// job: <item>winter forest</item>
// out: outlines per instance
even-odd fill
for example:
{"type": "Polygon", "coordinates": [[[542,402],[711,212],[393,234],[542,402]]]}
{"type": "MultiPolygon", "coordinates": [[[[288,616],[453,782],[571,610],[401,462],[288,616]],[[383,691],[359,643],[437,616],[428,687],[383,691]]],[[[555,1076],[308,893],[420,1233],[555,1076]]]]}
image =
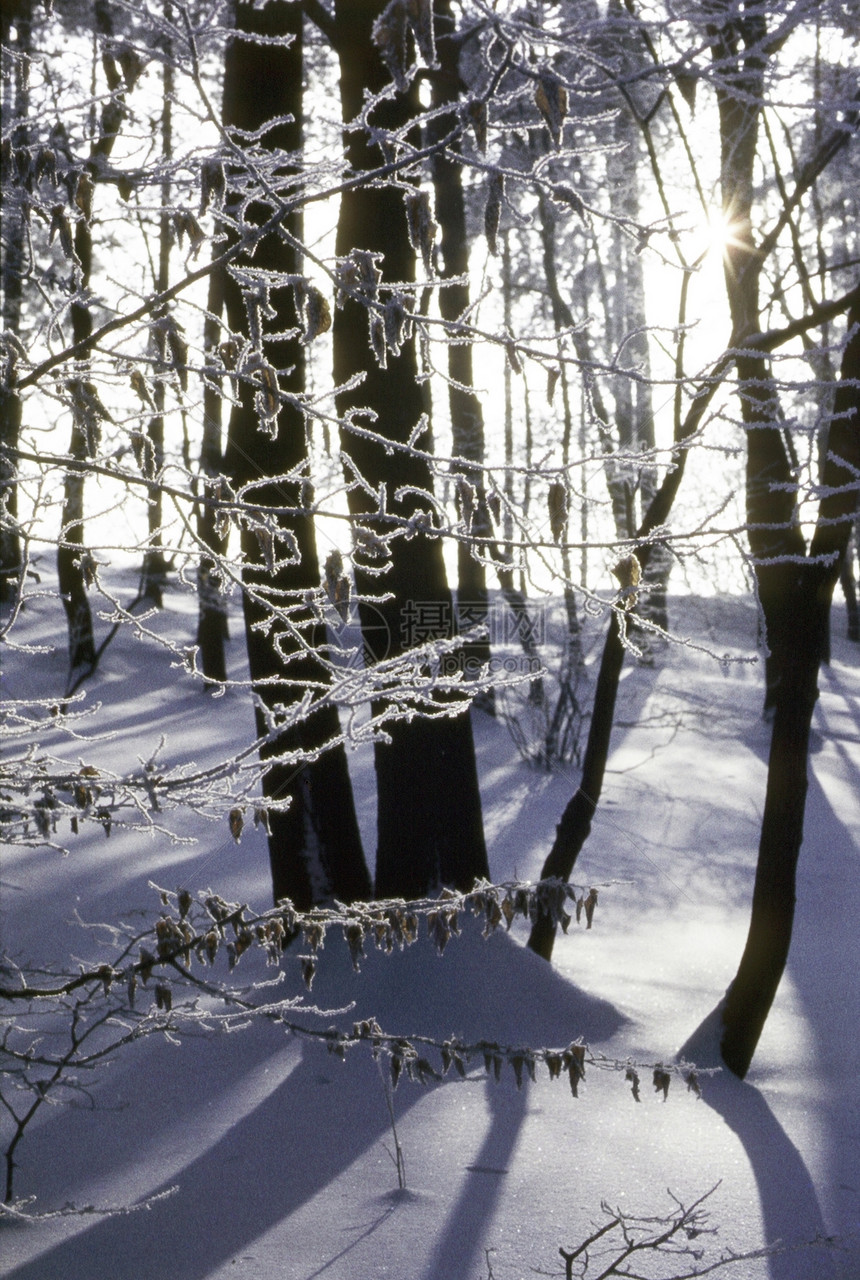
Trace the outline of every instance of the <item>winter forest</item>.
{"type": "Polygon", "coordinates": [[[2,0],[2,331],[0,335],[0,1177],[0,1273],[16,1280],[383,1280],[735,1276],[745,1280],[851,1280],[860,1274],[860,808],[860,617],[857,590],[860,470],[860,8],[851,0],[2,0]]]}

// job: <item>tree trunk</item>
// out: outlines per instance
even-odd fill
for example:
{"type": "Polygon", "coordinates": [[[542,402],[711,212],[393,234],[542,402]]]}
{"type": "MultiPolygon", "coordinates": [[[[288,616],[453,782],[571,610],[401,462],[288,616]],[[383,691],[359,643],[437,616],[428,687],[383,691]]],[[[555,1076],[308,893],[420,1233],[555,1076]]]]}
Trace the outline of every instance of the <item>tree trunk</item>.
{"type": "MultiPolygon", "coordinates": [[[[377,895],[422,895],[440,883],[466,888],[488,871],[470,715],[467,709],[450,718],[400,720],[389,725],[390,742],[375,743],[378,806],[377,895]]],[[[392,541],[390,567],[382,579],[355,563],[356,584],[360,597],[390,591],[392,599],[360,607],[368,661],[403,652],[428,637],[420,618],[452,619],[452,607],[440,542],[420,533],[392,541]],[[377,630],[380,614],[385,626],[384,646],[377,630]],[[418,613],[418,628],[409,621],[418,613]]],[[[413,338],[401,341],[399,354],[389,348],[383,369],[368,343],[369,305],[349,297],[336,312],[334,327],[334,374],[338,387],[360,373],[362,385],[337,397],[340,415],[363,406],[377,413],[374,430],[405,446],[424,410],[413,338]]],[[[407,232],[403,191],[392,187],[359,186],[342,194],[336,249],[342,258],[357,250],[378,254],[385,280],[403,282],[413,279],[414,259],[407,232]]],[[[336,46],[340,58],[343,122],[352,122],[362,110],[366,90],[375,95],[390,82],[370,36],[373,23],[383,6],[375,0],[340,0],[336,9],[336,46]]],[[[407,518],[429,507],[417,494],[433,491],[433,477],[426,462],[414,454],[394,450],[389,457],[376,443],[344,430],[342,447],[370,486],[387,490],[388,511],[407,518]],[[393,495],[403,485],[408,495],[398,502],[393,495]]],[[[414,92],[400,92],[373,108],[373,123],[384,130],[407,126],[418,110],[414,92]]],[[[381,164],[382,155],[362,130],[345,134],[347,161],[353,174],[367,173],[381,164]]],[[[377,508],[365,492],[352,485],[349,502],[354,521],[373,532],[377,508]]],[[[374,710],[383,715],[387,705],[378,700],[374,710]]],[[[378,533],[390,533],[389,525],[379,525],[378,533]]]]}
{"type": "MultiPolygon", "coordinates": [[[[227,679],[225,643],[229,637],[225,597],[217,557],[226,553],[227,541],[220,533],[211,505],[204,500],[199,503],[196,528],[199,542],[214,553],[201,555],[197,573],[198,605],[197,644],[199,648],[201,671],[210,680],[222,683],[227,679]]],[[[203,426],[200,459],[200,471],[203,488],[222,474],[224,463],[221,440],[223,413],[222,377],[218,369],[218,349],[224,300],[224,273],[216,268],[210,276],[204,334],[204,344],[208,369],[203,388],[203,426]]]]}
{"type": "MultiPolygon", "coordinates": [[[[254,305],[229,272],[225,280],[226,312],[231,331],[249,335],[258,358],[277,370],[281,404],[273,434],[263,428],[258,409],[259,383],[243,376],[240,401],[231,415],[226,462],[234,485],[253,484],[244,501],[256,529],[242,521],[244,613],[251,676],[258,696],[257,725],[261,737],[267,730],[265,707],[278,718],[277,707],[296,703],[306,691],[320,690],[329,680],[315,652],[326,643],[325,627],[300,605],[303,595],[321,584],[311,512],[267,514],[261,508],[303,508],[309,503],[310,480],[293,478],[308,471],[304,417],[295,399],[304,392],[304,350],[294,334],[297,318],[290,284],[272,285],[267,295],[273,314],[260,307],[260,336],[255,340],[248,309],[254,305]]],[[[295,752],[322,754],[297,765],[282,760],[268,768],[263,791],[274,803],[269,813],[269,849],[275,902],[288,896],[301,909],[334,896],[345,902],[370,896],[370,882],[365,865],[344,748],[328,746],[340,734],[337,708],[323,697],[302,721],[284,729],[263,749],[264,760],[295,752]]],[[[240,1],[236,8],[236,31],[267,37],[266,44],[233,37],[226,56],[223,115],[226,126],[254,132],[274,118],[280,122],[263,134],[266,148],[292,157],[302,146],[302,10],[296,3],[273,0],[263,10],[240,1]]],[[[255,270],[294,278],[301,273],[301,258],[293,243],[301,239],[300,213],[286,210],[281,225],[290,238],[270,234],[257,247],[250,266],[255,270]]],[[[246,226],[270,218],[273,205],[261,198],[244,212],[246,226]]],[[[241,196],[237,194],[233,214],[239,217],[241,196]]]]}
{"type": "MultiPolygon", "coordinates": [[[[482,404],[474,389],[472,343],[467,339],[458,340],[450,336],[448,349],[449,401],[453,454],[467,463],[460,473],[468,486],[459,507],[469,529],[476,537],[487,537],[491,531],[482,467],[484,460],[484,425],[482,404]]],[[[468,279],[469,247],[461,166],[441,149],[432,158],[436,218],[439,226],[441,258],[438,274],[444,283],[439,292],[440,316],[453,326],[467,315],[470,303],[468,279]]],[[[432,106],[440,112],[427,124],[428,141],[438,141],[450,130],[460,98],[459,48],[450,0],[435,0],[434,8],[440,69],[432,84],[432,106]],[[451,107],[450,113],[441,114],[443,108],[451,107]]],[[[457,614],[461,626],[488,626],[489,612],[485,567],[473,554],[467,540],[457,544],[458,564],[457,614]]],[[[463,646],[465,671],[476,670],[491,660],[490,634],[463,646]]],[[[490,689],[477,700],[482,710],[495,714],[494,692],[490,689]]]]}
{"type": "MultiPolygon", "coordinates": [[[[4,150],[0,183],[0,212],[3,230],[2,302],[2,328],[11,335],[19,336],[25,265],[26,227],[21,187],[15,176],[15,151],[27,145],[27,118],[29,110],[29,57],[32,47],[32,0],[22,0],[15,6],[4,7],[0,20],[3,54],[2,77],[2,117],[4,132],[11,131],[8,153],[4,150]],[[16,33],[14,62],[10,56],[13,19],[16,33]]],[[[7,367],[0,382],[0,561],[0,602],[9,601],[20,586],[22,567],[22,550],[18,519],[18,486],[14,453],[18,446],[22,417],[22,404],[14,389],[14,353],[8,349],[2,354],[7,367]]]]}
{"type": "Polygon", "coordinates": [[[728,991],[722,1014],[722,1056],[728,1067],[742,1078],[747,1073],[785,967],[791,939],[795,902],[796,869],[803,836],[810,726],[818,695],[817,682],[819,666],[825,654],[832,595],[851,536],[856,505],[856,478],[860,470],[860,309],[854,307],[848,317],[849,333],[833,410],[817,526],[806,563],[784,563],[781,576],[769,589],[781,589],[767,624],[770,648],[779,655],[779,678],[774,691],[774,715],[766,794],[748,938],[736,977],[728,991]]]}
{"type": "MultiPolygon", "coordinates": [[[[169,38],[164,49],[162,76],[161,148],[162,152],[161,209],[159,224],[159,253],[155,284],[156,293],[166,292],[170,282],[170,254],[173,235],[169,210],[171,195],[170,167],[173,151],[173,96],[175,89],[175,77],[169,38]]],[[[161,608],[168,569],[162,546],[163,503],[161,487],[156,485],[148,491],[147,512],[149,536],[141,573],[140,597],[153,607],[161,608]]],[[[159,476],[164,465],[164,414],[167,388],[163,379],[157,379],[153,391],[155,410],[147,425],[148,464],[153,475],[159,476]]],[[[163,0],[163,12],[166,25],[173,21],[172,0],[163,0]]]]}
{"type": "MultiPolygon", "coordinates": [[[[69,642],[69,688],[75,687],[94,670],[97,661],[92,616],[88,595],[92,560],[84,545],[84,492],[87,460],[97,453],[103,412],[86,379],[86,367],[70,387],[73,403],[73,423],[68,453],[73,461],[66,474],[62,515],[62,531],[57,556],[59,588],[66,614],[69,642]]],[[[79,295],[84,296],[89,288],[93,267],[93,241],[87,202],[98,174],[109,159],[125,114],[125,100],[117,67],[109,53],[104,53],[102,63],[111,97],[102,110],[96,136],[91,140],[89,164],[79,178],[76,198],[83,214],[76,223],[74,246],[79,265],[79,295]]],[[[85,341],[93,331],[92,313],[87,302],[73,301],[70,308],[74,343],[85,341]]],[[[94,11],[96,29],[102,37],[111,37],[113,30],[112,17],[106,0],[96,0],[94,11]]]]}

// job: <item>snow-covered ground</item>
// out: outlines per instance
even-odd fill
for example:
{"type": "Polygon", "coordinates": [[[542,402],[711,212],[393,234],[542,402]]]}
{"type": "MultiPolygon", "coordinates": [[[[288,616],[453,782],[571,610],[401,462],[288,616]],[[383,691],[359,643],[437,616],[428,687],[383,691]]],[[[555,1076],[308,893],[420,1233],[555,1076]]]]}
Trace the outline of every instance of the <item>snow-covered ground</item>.
{"type": "MultiPolygon", "coordinates": [[[[566,1273],[558,1248],[572,1250],[602,1219],[601,1200],[632,1214],[666,1214],[674,1196],[688,1203],[719,1183],[708,1204],[718,1235],[695,1238],[706,1260],[782,1241],[781,1250],[727,1269],[742,1280],[855,1280],[860,1274],[860,807],[860,656],[835,615],[834,659],[820,679],[794,940],[789,965],[746,1083],[723,1074],[705,1079],[701,1100],[675,1080],[665,1101],[645,1074],[638,1104],[622,1072],[590,1068],[575,1100],[565,1079],[488,1080],[476,1061],[468,1076],[423,1087],[404,1079],[393,1095],[397,1135],[406,1161],[406,1189],[398,1189],[386,1087],[370,1052],[359,1046],[344,1061],[267,1023],[174,1045],[151,1037],[116,1056],[72,1106],[43,1107],[17,1150],[16,1196],[38,1196],[30,1209],[131,1204],[175,1186],[175,1193],[130,1216],[64,1216],[0,1227],[2,1274],[16,1280],[383,1280],[513,1280],[566,1273]]],[[[390,956],[370,954],[358,975],[333,936],[322,953],[311,999],[323,1010],[354,1006],[341,1023],[373,1015],[387,1032],[561,1047],[580,1037],[608,1059],[667,1062],[720,999],[737,966],[746,932],[765,779],[768,729],[760,720],[761,668],[748,663],[722,665],[695,646],[674,645],[655,668],[626,668],[604,797],[575,875],[580,884],[619,882],[602,890],[592,930],[572,925],[548,966],[524,948],[521,927],[483,940],[476,926],[451,941],[441,958],[424,942],[390,956]]],[[[68,857],[7,847],[1,856],[3,946],[22,960],[91,956],[96,942],[72,920],[103,921],[158,905],[150,880],[173,890],[207,888],[265,910],[270,901],[263,832],[249,829],[238,846],[225,829],[196,820],[179,827],[196,845],[84,826],[68,857]]],[[[171,666],[169,653],[123,634],[109,649],[87,698],[100,701],[114,740],[66,752],[117,768],[148,756],[165,733],[165,758],[210,761],[253,735],[250,705],[239,691],[211,700],[171,666]]],[[[576,774],[540,774],[521,761],[504,726],[475,713],[491,871],[495,880],[536,879],[576,774]]],[[[3,670],[4,697],[59,694],[66,677],[59,607],[46,599],[31,606],[17,634],[57,646],[39,657],[8,653],[3,670]]],[[[674,630],[717,654],[755,654],[755,612],[747,600],[675,600],[674,630]]],[[[372,762],[361,752],[352,758],[368,851],[373,845],[372,762]]],[[[190,600],[171,593],[154,627],[188,636],[190,600]]],[[[683,1259],[652,1258],[650,1276],[684,1275],[683,1259]]],[[[286,985],[304,991],[288,951],[286,985]]]]}

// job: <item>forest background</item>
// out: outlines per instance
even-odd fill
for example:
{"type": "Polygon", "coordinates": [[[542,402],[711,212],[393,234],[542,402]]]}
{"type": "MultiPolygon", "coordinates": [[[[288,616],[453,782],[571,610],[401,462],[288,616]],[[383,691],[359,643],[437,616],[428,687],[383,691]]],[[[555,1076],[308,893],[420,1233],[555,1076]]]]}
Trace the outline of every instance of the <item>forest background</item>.
{"type": "MultiPolygon", "coordinates": [[[[326,931],[340,930],[357,963],[366,945],[398,950],[421,932],[443,951],[469,912],[494,927],[524,918],[527,948],[549,961],[559,929],[592,923],[602,886],[570,883],[601,801],[623,678],[667,669],[687,649],[726,674],[755,660],[728,632],[693,638],[685,621],[691,596],[750,601],[764,670],[761,693],[769,736],[748,936],[728,990],[673,1063],[646,1063],[658,1091],[716,1065],[747,1075],[790,954],[820,665],[831,661],[830,604],[841,578],[852,641],[859,637],[852,568],[860,457],[856,216],[857,10],[847,4],[555,5],[515,7],[446,3],[94,3],[52,7],[18,0],[3,9],[2,571],[6,750],[1,775],[3,841],[30,861],[91,848],[93,835],[181,846],[215,820],[231,841],[266,841],[274,907],[242,906],[199,884],[172,883],[145,927],[107,918],[89,954],[6,956],[6,1202],[14,1207],[18,1151],[49,1100],[80,1088],[80,1073],[127,1042],[256,1016],[294,1026],[297,996],[275,1004],[267,980],[236,988],[233,970],[305,946],[301,970],[310,988],[326,931]],[[495,868],[475,746],[499,719],[525,767],[569,783],[534,881],[495,868]],[[98,690],[133,638],[167,655],[165,696],[189,707],[186,748],[174,736],[122,768],[94,744],[116,727],[98,690]],[[251,731],[201,768],[194,759],[222,698],[247,707],[251,731]],[[66,625],[66,673],[55,673],[56,618],[66,625]],[[45,1017],[62,1047],[46,1052],[32,1026],[45,1017]],[[163,619],[166,605],[185,619],[197,612],[185,635],[163,619]]],[[[430,1077],[443,1066],[566,1074],[575,1093],[590,1051],[580,1038],[558,1048],[406,1039],[367,1015],[348,1031],[316,1030],[331,1050],[366,1041],[398,1077],[430,1077]]],[[[160,698],[134,669],[136,726],[158,729],[160,698]]],[[[637,1094],[642,1064],[617,1059],[637,1094]]]]}

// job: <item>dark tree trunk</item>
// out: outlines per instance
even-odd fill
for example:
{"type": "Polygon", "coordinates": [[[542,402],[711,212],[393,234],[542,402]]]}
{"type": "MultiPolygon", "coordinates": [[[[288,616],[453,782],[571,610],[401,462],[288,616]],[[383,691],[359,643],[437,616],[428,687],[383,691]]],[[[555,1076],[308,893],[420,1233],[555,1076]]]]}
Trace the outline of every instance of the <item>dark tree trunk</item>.
{"type": "Polygon", "coordinates": [[[847,638],[855,642],[860,641],[860,609],[858,609],[858,598],[853,566],[857,541],[857,524],[855,519],[853,534],[845,555],[840,576],[840,583],[845,599],[847,619],[847,638]]]}
{"type": "MultiPolygon", "coordinates": [[[[29,109],[29,57],[32,46],[32,0],[20,0],[17,5],[4,6],[0,20],[3,54],[2,79],[2,132],[10,138],[11,148],[4,150],[0,183],[0,208],[3,236],[2,296],[2,328],[12,335],[19,336],[25,265],[26,228],[20,183],[15,180],[15,151],[27,145],[27,117],[29,109]],[[13,20],[16,33],[13,62],[10,36],[13,20]]],[[[22,570],[22,550],[18,519],[17,471],[14,456],[18,446],[22,417],[22,404],[14,389],[14,357],[10,350],[4,356],[6,367],[0,377],[0,541],[0,603],[13,598],[22,570]]]]}
{"type": "MultiPolygon", "coordinates": [[[[482,467],[484,460],[484,425],[482,404],[474,389],[472,343],[468,339],[456,340],[451,336],[448,351],[449,399],[453,453],[464,462],[461,474],[468,488],[464,488],[460,509],[469,531],[478,537],[487,537],[491,531],[482,467]]],[[[440,315],[453,326],[467,315],[470,303],[468,279],[469,247],[461,166],[446,151],[440,150],[433,155],[432,167],[441,256],[437,271],[442,281],[447,281],[439,291],[440,315]]],[[[435,116],[428,126],[428,141],[439,141],[451,129],[460,97],[459,47],[450,0],[435,0],[434,9],[440,68],[432,83],[432,106],[437,110],[450,106],[451,112],[435,116]]],[[[469,542],[459,541],[457,547],[458,562],[457,611],[461,628],[488,625],[489,610],[485,567],[473,554],[469,542]]],[[[491,660],[490,634],[464,645],[463,654],[467,671],[476,670],[491,660]]],[[[478,700],[481,708],[493,715],[496,703],[491,689],[478,700]]]]}
{"type": "MultiPolygon", "coordinates": [[[[196,528],[200,543],[212,551],[213,555],[202,554],[198,566],[198,620],[196,640],[200,651],[200,665],[204,676],[213,681],[223,683],[227,679],[225,645],[229,637],[225,596],[216,558],[227,551],[226,538],[220,535],[211,505],[203,501],[199,504],[196,528]]],[[[203,410],[204,416],[200,460],[201,481],[204,488],[223,473],[222,430],[223,410],[222,377],[218,370],[217,352],[224,304],[224,272],[215,269],[210,276],[206,320],[204,324],[204,342],[208,370],[203,387],[203,410]]]]}
{"type": "MultiPolygon", "coordinates": [[[[175,89],[175,77],[169,39],[163,51],[161,136],[162,152],[161,209],[159,224],[159,255],[155,282],[156,293],[164,293],[170,285],[170,256],[173,233],[169,209],[171,194],[170,167],[173,149],[173,96],[175,89]]],[[[149,537],[141,572],[140,598],[156,608],[161,608],[168,570],[162,543],[163,504],[161,487],[156,485],[149,489],[147,507],[149,537]]],[[[147,425],[148,467],[157,478],[164,465],[164,415],[167,388],[163,379],[157,379],[153,391],[155,410],[147,425]]],[[[172,0],[163,0],[163,13],[166,24],[173,20],[172,0]]]]}
{"type": "MultiPolygon", "coordinates": [[[[467,710],[449,718],[403,720],[389,724],[390,741],[375,744],[378,808],[377,895],[423,894],[440,883],[469,887],[477,876],[488,875],[471,721],[467,710]]],[[[389,349],[386,368],[381,368],[368,343],[368,306],[350,298],[336,313],[334,328],[334,374],[339,386],[358,373],[365,376],[359,387],[338,397],[340,413],[363,405],[378,414],[374,429],[393,441],[406,445],[424,410],[413,339],[402,342],[399,355],[389,349]]],[[[418,534],[392,542],[390,569],[382,579],[356,566],[356,584],[360,595],[392,592],[392,600],[360,609],[370,660],[403,651],[425,635],[408,635],[410,602],[451,619],[452,607],[440,542],[418,534]],[[387,635],[383,650],[373,629],[382,614],[387,635]]],[[[379,254],[385,280],[405,282],[413,278],[414,259],[407,232],[403,191],[390,186],[353,188],[342,196],[337,243],[339,256],[358,249],[379,254]]],[[[340,59],[343,119],[351,123],[363,108],[365,89],[374,95],[390,83],[371,38],[372,24],[384,6],[376,0],[341,0],[336,9],[336,44],[340,59]]],[[[389,511],[407,518],[427,506],[413,491],[432,491],[433,479],[426,461],[398,450],[389,456],[378,445],[346,431],[342,445],[370,485],[387,489],[389,511]],[[393,494],[402,485],[413,492],[398,502],[393,494]]],[[[406,126],[417,110],[415,94],[399,92],[373,109],[373,123],[388,129],[406,126]]],[[[344,135],[351,173],[369,172],[383,162],[381,153],[361,130],[344,135]]],[[[376,507],[354,486],[349,496],[354,519],[372,530],[376,507]]]]}
{"type": "MultiPolygon", "coordinates": [[[[282,399],[274,434],[262,426],[256,400],[261,384],[243,377],[240,403],[231,412],[226,464],[234,486],[254,485],[245,495],[246,510],[258,512],[256,531],[243,520],[242,541],[245,625],[251,677],[262,705],[270,710],[295,703],[308,691],[323,691],[329,679],[315,652],[326,642],[325,627],[299,605],[305,592],[319,588],[320,578],[312,515],[302,509],[309,502],[310,481],[284,478],[307,470],[307,446],[303,413],[292,399],[282,399]],[[272,617],[272,608],[289,612],[292,627],[272,617]],[[299,509],[297,514],[283,513],[283,508],[299,509]],[[277,514],[267,515],[262,508],[274,508],[277,514]]],[[[370,896],[370,882],[364,860],[344,748],[327,746],[340,734],[337,708],[322,698],[303,720],[277,734],[262,751],[264,759],[295,752],[322,754],[301,764],[274,763],[264,777],[264,793],[275,803],[269,813],[269,845],[274,899],[290,898],[301,909],[334,896],[345,902],[370,896]]],[[[273,0],[263,10],[241,1],[236,8],[236,31],[282,40],[279,44],[232,39],[225,59],[224,124],[252,132],[275,117],[282,121],[264,134],[266,147],[290,157],[302,146],[302,12],[299,4],[273,0]]],[[[296,317],[291,286],[273,286],[268,299],[275,314],[265,319],[258,355],[277,371],[281,396],[300,396],[304,390],[304,351],[297,337],[265,337],[295,329],[296,317]]],[[[301,273],[301,258],[294,246],[275,232],[258,244],[251,265],[254,270],[295,276],[301,273]]],[[[245,303],[234,277],[225,278],[226,314],[231,331],[252,335],[245,303]]],[[[274,206],[260,198],[245,213],[246,224],[259,224],[271,216],[274,206]]],[[[300,214],[289,210],[280,223],[289,236],[301,240],[300,214]]],[[[266,731],[266,714],[258,707],[256,724],[261,737],[266,731]]]]}
{"type": "MultiPolygon", "coordinates": [[[[825,491],[807,562],[788,562],[779,578],[767,585],[775,600],[768,619],[768,643],[778,659],[779,678],[773,691],[774,714],[767,786],[749,931],[743,956],[723,1007],[721,1052],[726,1065],[742,1078],[747,1073],[785,967],[791,939],[795,904],[796,869],[803,837],[810,725],[818,695],[817,682],[819,666],[826,653],[831,600],[851,534],[856,504],[855,484],[860,465],[860,311],[854,307],[848,317],[849,330],[856,328],[845,350],[834,406],[822,481],[825,491]]],[[[778,489],[772,499],[777,507],[784,499],[778,489]]]]}

